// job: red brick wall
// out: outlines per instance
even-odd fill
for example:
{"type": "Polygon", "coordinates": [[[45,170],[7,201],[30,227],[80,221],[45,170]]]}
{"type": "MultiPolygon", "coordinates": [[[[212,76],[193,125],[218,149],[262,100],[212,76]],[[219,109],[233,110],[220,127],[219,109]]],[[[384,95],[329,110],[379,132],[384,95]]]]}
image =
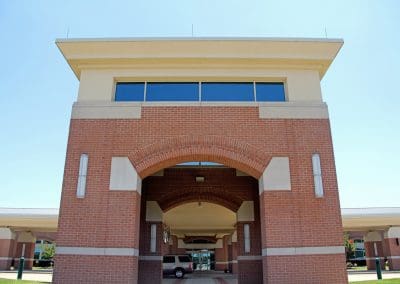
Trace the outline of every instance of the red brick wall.
{"type": "Polygon", "coordinates": [[[333,254],[331,255],[310,255],[288,256],[276,256],[264,257],[263,263],[264,275],[264,283],[273,283],[286,284],[299,283],[303,284],[338,283],[348,283],[345,262],[345,255],[333,254]]]}
{"type": "Polygon", "coordinates": [[[162,261],[152,260],[139,260],[139,270],[138,283],[148,283],[155,284],[162,283],[162,261]]]}
{"type": "Polygon", "coordinates": [[[0,239],[0,268],[2,270],[9,269],[12,261],[11,259],[14,255],[15,240],[7,239],[0,239]],[[11,258],[9,259],[1,259],[2,258],[11,258]]]}
{"type": "Polygon", "coordinates": [[[224,236],[222,239],[223,243],[223,247],[221,248],[216,248],[215,251],[215,262],[216,262],[215,266],[215,270],[224,271],[229,269],[228,264],[228,240],[229,236],[224,236]],[[222,263],[216,263],[218,262],[224,262],[222,263]]]}
{"type": "Polygon", "coordinates": [[[396,238],[385,238],[384,241],[384,246],[385,246],[387,250],[387,253],[388,254],[384,255],[388,257],[389,267],[392,270],[400,270],[400,244],[399,246],[397,242],[396,244],[396,238]],[[395,256],[395,258],[391,258],[391,256],[395,256]]]}
{"type": "MultiPolygon", "coordinates": [[[[258,284],[263,283],[263,264],[261,259],[259,260],[239,260],[238,263],[238,283],[245,284],[258,284]]],[[[281,283],[279,282],[267,282],[270,283],[281,283]]]]}
{"type": "Polygon", "coordinates": [[[109,283],[122,283],[126,284],[130,283],[135,284],[140,282],[137,281],[138,261],[137,257],[119,256],[93,256],[71,255],[56,255],[55,260],[55,265],[53,277],[53,283],[63,283],[67,284],[76,283],[88,284],[109,283]]]}
{"type": "Polygon", "coordinates": [[[371,242],[367,241],[368,242],[364,242],[364,244],[366,259],[367,268],[370,270],[375,270],[376,268],[376,262],[375,258],[376,258],[374,246],[374,243],[378,244],[377,245],[377,249],[378,255],[380,258],[381,268],[384,269],[384,262],[383,257],[385,256],[383,250],[383,245],[382,241],[371,242]]]}
{"type": "MultiPolygon", "coordinates": [[[[292,192],[265,192],[260,200],[262,222],[266,224],[262,232],[262,247],[303,246],[321,246],[340,245],[342,236],[335,169],[329,122],[325,119],[259,119],[259,111],[257,107],[142,107],[142,118],[137,120],[121,120],[115,119],[105,120],[75,119],[71,121],[64,175],[57,246],[117,247],[139,248],[139,232],[140,196],[135,192],[117,191],[109,191],[111,156],[128,156],[139,173],[143,177],[163,168],[185,161],[209,161],[220,162],[247,172],[258,179],[272,156],[288,156],[290,161],[292,192]],[[319,152],[321,159],[325,196],[322,200],[314,198],[311,156],[315,152],[319,152]],[[89,153],[89,166],[85,199],[75,198],[79,162],[79,157],[82,152],[89,153]]],[[[105,281],[96,270],[105,269],[106,257],[100,265],[96,266],[96,258],[82,256],[90,267],[96,267],[86,272],[77,268],[71,277],[67,272],[76,265],[64,260],[70,256],[57,256],[56,261],[55,278],[57,282],[70,277],[77,280],[81,274],[84,280],[90,274],[101,282],[105,281]]],[[[325,280],[332,283],[340,277],[344,279],[341,267],[344,262],[341,257],[333,256],[329,268],[335,267],[342,275],[331,277],[328,273],[325,280]]],[[[132,281],[137,272],[137,265],[132,257],[125,281],[132,281]]],[[[288,265],[287,278],[295,272],[304,274],[300,271],[290,270],[288,265]]],[[[268,278],[278,273],[271,269],[268,278]]],[[[319,272],[314,271],[315,277],[318,278],[319,272]]],[[[306,271],[312,267],[307,265],[306,271]]]]}
{"type": "Polygon", "coordinates": [[[19,265],[19,260],[22,255],[23,244],[24,245],[25,244],[24,258],[25,258],[24,264],[24,268],[30,270],[28,269],[32,269],[33,265],[35,243],[26,243],[18,242],[17,244],[16,242],[16,247],[14,255],[15,260],[14,262],[14,266],[16,269],[19,265]]]}

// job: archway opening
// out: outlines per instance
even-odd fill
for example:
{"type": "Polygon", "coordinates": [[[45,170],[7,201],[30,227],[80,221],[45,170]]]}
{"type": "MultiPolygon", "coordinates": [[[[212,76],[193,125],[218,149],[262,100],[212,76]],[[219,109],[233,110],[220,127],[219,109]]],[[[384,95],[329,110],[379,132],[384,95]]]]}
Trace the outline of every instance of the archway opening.
{"type": "Polygon", "coordinates": [[[153,265],[150,261],[158,258],[162,260],[166,255],[190,255],[193,261],[194,274],[206,270],[226,272],[236,276],[240,274],[241,261],[240,257],[245,256],[242,260],[261,258],[261,229],[260,221],[258,180],[250,175],[231,167],[215,162],[184,162],[165,168],[146,177],[142,182],[141,220],[139,249],[140,253],[139,279],[147,275],[142,275],[141,271],[145,271],[147,266],[153,265]]]}

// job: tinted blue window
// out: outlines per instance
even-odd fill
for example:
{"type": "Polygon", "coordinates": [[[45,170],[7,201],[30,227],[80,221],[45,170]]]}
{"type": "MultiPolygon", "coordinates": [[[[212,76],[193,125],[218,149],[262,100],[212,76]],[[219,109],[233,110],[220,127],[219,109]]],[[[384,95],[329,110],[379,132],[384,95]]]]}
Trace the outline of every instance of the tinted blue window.
{"type": "Polygon", "coordinates": [[[199,101],[199,83],[147,83],[146,97],[146,101],[199,101]]]}
{"type": "Polygon", "coordinates": [[[285,96],[284,87],[283,83],[256,83],[256,93],[257,101],[285,101],[285,96]]]}
{"type": "Polygon", "coordinates": [[[144,83],[116,83],[115,101],[143,101],[144,99],[144,83]]]}
{"type": "Polygon", "coordinates": [[[254,90],[253,83],[202,83],[201,90],[201,95],[202,101],[254,101],[254,90]]]}

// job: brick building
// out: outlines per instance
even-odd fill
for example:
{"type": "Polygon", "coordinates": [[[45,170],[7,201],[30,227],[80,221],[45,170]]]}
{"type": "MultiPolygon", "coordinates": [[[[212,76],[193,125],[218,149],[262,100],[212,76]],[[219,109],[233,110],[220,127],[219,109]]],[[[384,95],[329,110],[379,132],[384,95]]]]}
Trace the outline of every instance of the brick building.
{"type": "Polygon", "coordinates": [[[347,283],[336,174],[327,106],[322,100],[320,81],[342,45],[342,40],[318,39],[140,39],[60,40],[56,43],[80,82],[78,98],[72,109],[59,221],[54,283],[160,283],[162,278],[162,257],[167,254],[190,253],[197,262],[197,269],[227,270],[237,275],[239,283],[347,283]]]}

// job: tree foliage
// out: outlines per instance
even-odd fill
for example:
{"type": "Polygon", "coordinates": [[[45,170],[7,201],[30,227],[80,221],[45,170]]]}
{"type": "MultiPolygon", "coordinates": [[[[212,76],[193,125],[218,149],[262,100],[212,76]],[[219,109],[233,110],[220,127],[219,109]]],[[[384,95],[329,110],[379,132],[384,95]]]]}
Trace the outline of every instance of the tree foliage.
{"type": "Polygon", "coordinates": [[[49,260],[53,259],[53,258],[55,254],[55,244],[43,244],[42,247],[42,259],[49,260]]]}
{"type": "Polygon", "coordinates": [[[352,241],[349,237],[349,234],[346,232],[345,231],[343,238],[344,245],[346,254],[346,260],[348,260],[353,257],[355,256],[355,246],[353,240],[352,241]]]}

